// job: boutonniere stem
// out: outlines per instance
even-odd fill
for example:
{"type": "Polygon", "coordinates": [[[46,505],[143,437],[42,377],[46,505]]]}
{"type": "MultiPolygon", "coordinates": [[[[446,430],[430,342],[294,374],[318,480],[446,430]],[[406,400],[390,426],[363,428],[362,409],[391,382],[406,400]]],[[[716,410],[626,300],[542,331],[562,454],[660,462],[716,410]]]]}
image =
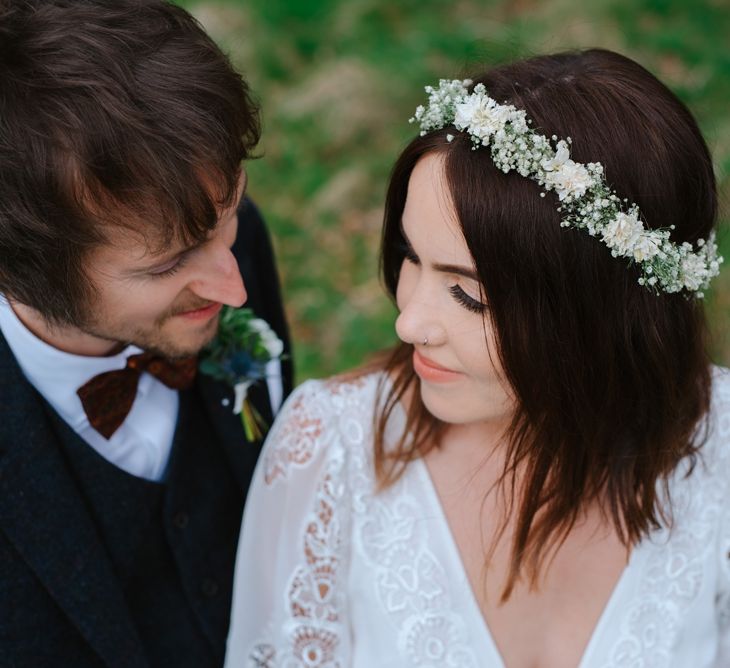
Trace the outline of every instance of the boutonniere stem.
{"type": "Polygon", "coordinates": [[[228,384],[234,392],[233,414],[240,415],[246,439],[251,442],[261,440],[267,428],[265,421],[248,398],[248,390],[255,383],[266,379],[266,365],[274,359],[280,359],[283,352],[283,343],[265,321],[255,316],[251,309],[224,307],[221,314],[217,336],[201,353],[200,371],[228,384]]]}
{"type": "Polygon", "coordinates": [[[241,419],[246,439],[251,442],[261,440],[267,428],[266,422],[248,398],[248,389],[253,383],[253,381],[244,381],[234,386],[235,395],[233,413],[241,416],[241,419]]]}

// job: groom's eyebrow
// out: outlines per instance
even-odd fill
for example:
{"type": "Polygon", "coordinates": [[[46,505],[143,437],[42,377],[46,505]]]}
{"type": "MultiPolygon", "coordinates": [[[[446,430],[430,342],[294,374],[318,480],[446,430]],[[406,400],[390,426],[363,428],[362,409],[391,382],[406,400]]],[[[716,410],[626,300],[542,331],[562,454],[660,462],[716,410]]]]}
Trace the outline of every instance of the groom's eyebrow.
{"type": "MultiPolygon", "coordinates": [[[[459,265],[446,264],[442,263],[431,263],[432,269],[439,272],[462,276],[480,283],[481,280],[475,270],[471,268],[459,265]]],[[[407,246],[413,253],[413,247],[405,231],[405,230],[401,219],[399,230],[407,246]]]]}

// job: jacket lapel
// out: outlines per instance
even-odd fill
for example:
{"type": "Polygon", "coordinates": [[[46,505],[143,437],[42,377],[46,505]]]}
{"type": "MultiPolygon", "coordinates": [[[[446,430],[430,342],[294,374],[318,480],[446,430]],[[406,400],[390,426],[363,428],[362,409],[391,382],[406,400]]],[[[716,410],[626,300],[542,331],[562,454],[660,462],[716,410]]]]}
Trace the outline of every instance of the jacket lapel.
{"type": "Polygon", "coordinates": [[[49,423],[43,401],[23,376],[4,338],[0,334],[0,401],[4,419],[0,424],[0,527],[56,602],[87,641],[110,668],[147,666],[138,636],[130,618],[121,589],[77,488],[63,460],[56,436],[49,423]]]}

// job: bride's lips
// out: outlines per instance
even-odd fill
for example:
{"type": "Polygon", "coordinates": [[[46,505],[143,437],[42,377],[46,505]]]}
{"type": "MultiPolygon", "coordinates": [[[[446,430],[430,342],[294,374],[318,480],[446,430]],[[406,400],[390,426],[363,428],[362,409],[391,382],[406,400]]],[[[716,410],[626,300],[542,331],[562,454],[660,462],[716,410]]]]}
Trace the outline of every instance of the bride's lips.
{"type": "Polygon", "coordinates": [[[418,350],[414,349],[413,358],[413,364],[415,373],[423,380],[431,382],[442,383],[454,381],[460,378],[463,374],[441,366],[420,354],[418,350]]]}
{"type": "Polygon", "coordinates": [[[189,320],[199,321],[209,319],[218,313],[222,307],[222,303],[214,302],[203,308],[177,313],[177,315],[186,319],[189,320]]]}

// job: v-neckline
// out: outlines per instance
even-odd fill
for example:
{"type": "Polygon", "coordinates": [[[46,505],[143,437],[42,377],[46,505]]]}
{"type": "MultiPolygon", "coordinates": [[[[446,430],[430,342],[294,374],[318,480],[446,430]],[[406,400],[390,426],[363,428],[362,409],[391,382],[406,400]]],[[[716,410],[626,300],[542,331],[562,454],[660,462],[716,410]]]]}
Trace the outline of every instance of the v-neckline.
{"type": "MultiPolygon", "coordinates": [[[[442,565],[446,573],[452,568],[456,569],[453,581],[463,580],[466,584],[468,603],[471,609],[468,613],[480,621],[479,625],[483,631],[486,647],[498,665],[486,664],[491,668],[507,668],[487,622],[480,608],[452,530],[424,459],[420,458],[411,463],[418,471],[426,493],[443,527],[446,538],[446,548],[450,555],[449,563],[442,565]]],[[[592,630],[576,668],[590,668],[590,662],[600,643],[604,630],[627,585],[630,575],[639,559],[644,559],[643,542],[632,548],[628,561],[614,585],[592,630]]]]}

